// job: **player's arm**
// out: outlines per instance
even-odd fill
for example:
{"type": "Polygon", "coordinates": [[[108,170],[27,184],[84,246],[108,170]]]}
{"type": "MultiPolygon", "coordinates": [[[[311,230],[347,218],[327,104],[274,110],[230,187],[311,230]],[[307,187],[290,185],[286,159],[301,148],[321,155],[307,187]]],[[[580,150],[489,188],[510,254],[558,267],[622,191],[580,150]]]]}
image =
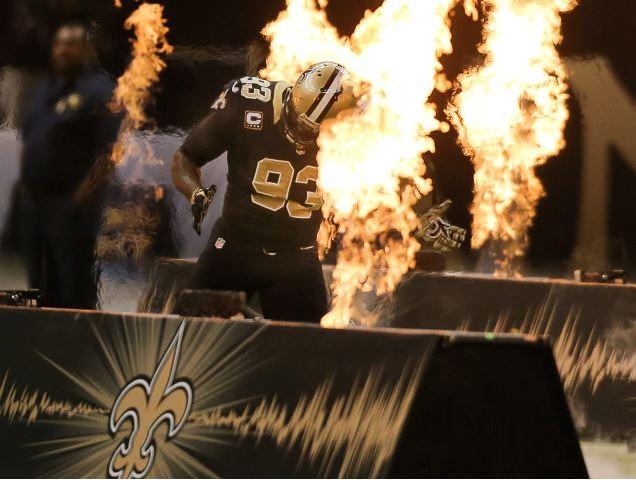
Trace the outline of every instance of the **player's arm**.
{"type": "Polygon", "coordinates": [[[195,230],[200,234],[200,226],[216,191],[215,185],[205,189],[201,181],[201,167],[227,150],[231,139],[231,133],[234,122],[234,108],[230,99],[231,93],[227,88],[219,97],[212,108],[212,112],[194,127],[178,152],[174,155],[172,165],[172,176],[176,187],[185,197],[191,203],[195,230]]]}
{"type": "Polygon", "coordinates": [[[189,201],[196,189],[203,188],[201,181],[201,174],[200,169],[192,158],[189,157],[180,150],[175,153],[173,158],[172,171],[173,180],[176,187],[189,201]]]}
{"type": "Polygon", "coordinates": [[[173,179],[176,187],[188,200],[193,194],[198,188],[202,188],[200,168],[227,150],[229,144],[232,126],[234,122],[234,109],[230,101],[231,94],[227,88],[219,97],[212,107],[212,111],[192,129],[182,146],[173,157],[172,171],[173,179]]]}

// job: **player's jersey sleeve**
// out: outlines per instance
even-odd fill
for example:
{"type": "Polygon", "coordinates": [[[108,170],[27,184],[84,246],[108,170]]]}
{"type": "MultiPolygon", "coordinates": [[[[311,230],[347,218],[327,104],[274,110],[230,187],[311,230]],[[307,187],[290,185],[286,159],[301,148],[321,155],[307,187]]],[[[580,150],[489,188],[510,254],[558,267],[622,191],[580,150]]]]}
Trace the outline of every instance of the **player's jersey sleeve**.
{"type": "Polygon", "coordinates": [[[237,82],[233,81],[227,84],[224,89],[211,107],[211,112],[193,128],[187,137],[180,150],[188,157],[192,159],[198,166],[202,166],[220,155],[230,147],[237,123],[240,118],[239,112],[241,107],[239,95],[233,91],[233,85],[237,82]]]}

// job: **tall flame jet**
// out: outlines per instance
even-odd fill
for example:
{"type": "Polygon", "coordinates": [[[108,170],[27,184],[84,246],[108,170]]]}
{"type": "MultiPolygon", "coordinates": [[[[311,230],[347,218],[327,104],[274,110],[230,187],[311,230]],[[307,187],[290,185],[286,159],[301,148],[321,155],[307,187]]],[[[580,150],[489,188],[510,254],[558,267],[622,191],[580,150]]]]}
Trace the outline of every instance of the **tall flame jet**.
{"type": "Polygon", "coordinates": [[[518,276],[520,272],[519,260],[524,254],[529,243],[528,232],[536,212],[537,203],[545,193],[534,169],[559,152],[565,146],[564,129],[568,118],[566,72],[556,48],[561,41],[561,14],[575,8],[576,0],[482,0],[482,6],[487,15],[483,29],[483,41],[478,50],[486,57],[483,66],[467,70],[458,79],[459,89],[449,110],[451,120],[459,133],[459,140],[466,154],[472,157],[475,168],[472,248],[488,246],[494,258],[495,274],[502,276],[518,276]]]}
{"type": "Polygon", "coordinates": [[[322,320],[324,326],[343,326],[353,320],[371,324],[374,318],[356,309],[356,293],[373,291],[380,295],[391,292],[411,266],[420,247],[411,233],[420,225],[412,207],[419,198],[431,191],[430,182],[422,178],[425,173],[423,155],[434,151],[435,146],[430,133],[448,126],[436,119],[436,107],[427,100],[435,88],[446,89],[449,82],[443,77],[440,56],[452,52],[449,13],[458,0],[387,0],[374,12],[367,12],[350,38],[342,38],[326,16],[326,0],[287,0],[287,7],[276,20],[265,27],[263,33],[270,40],[271,50],[263,76],[294,82],[303,70],[313,63],[326,60],[335,61],[347,67],[351,74],[353,91],[361,98],[359,107],[323,124],[318,141],[320,149],[318,160],[320,171],[318,183],[325,198],[324,215],[333,219],[343,237],[337,263],[333,275],[333,308],[322,320]]]}
{"type": "Polygon", "coordinates": [[[122,103],[126,110],[128,122],[135,128],[141,128],[149,122],[144,109],[152,100],[151,89],[159,80],[159,74],[167,66],[161,56],[172,52],[173,48],[166,39],[169,29],[163,16],[163,6],[157,4],[143,3],[128,17],[124,25],[126,29],[134,31],[135,37],[133,42],[132,59],[126,70],[119,79],[115,93],[115,100],[122,103]]]}
{"type": "MultiPolygon", "coordinates": [[[[168,28],[163,13],[163,6],[158,4],[143,3],[125,20],[124,27],[128,30],[133,30],[135,34],[132,51],[132,59],[126,70],[118,79],[117,85],[111,107],[116,110],[121,109],[125,110],[125,117],[121,127],[117,141],[113,148],[111,155],[111,164],[117,167],[125,156],[131,133],[147,125],[149,121],[145,109],[152,101],[152,88],[158,83],[160,74],[167,66],[161,55],[172,53],[173,48],[167,40],[168,28]]],[[[115,0],[115,6],[121,8],[120,0],[115,0]]]]}
{"type": "MultiPolygon", "coordinates": [[[[134,132],[150,123],[144,109],[152,102],[152,89],[159,80],[159,74],[167,66],[161,56],[172,52],[173,48],[166,39],[169,29],[163,16],[163,5],[143,3],[125,20],[124,27],[128,30],[133,30],[135,34],[132,51],[132,59],[126,70],[118,79],[115,91],[110,103],[110,109],[115,112],[124,111],[125,115],[119,130],[117,139],[109,155],[96,163],[87,179],[80,187],[79,196],[85,197],[105,183],[114,169],[120,165],[133,144],[131,139],[134,132]]],[[[120,0],[115,0],[115,7],[122,8],[120,0]]]]}

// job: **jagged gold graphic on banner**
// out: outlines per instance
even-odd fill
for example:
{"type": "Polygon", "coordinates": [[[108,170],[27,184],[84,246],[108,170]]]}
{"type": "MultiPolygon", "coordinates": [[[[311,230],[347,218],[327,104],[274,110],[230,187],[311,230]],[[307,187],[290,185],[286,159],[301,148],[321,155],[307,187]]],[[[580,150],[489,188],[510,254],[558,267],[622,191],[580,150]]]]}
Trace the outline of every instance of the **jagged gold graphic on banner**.
{"type": "MultiPolygon", "coordinates": [[[[574,309],[570,310],[558,335],[553,335],[557,303],[548,298],[533,315],[528,313],[520,325],[515,325],[506,314],[501,314],[494,324],[487,325],[485,331],[495,333],[518,333],[536,336],[548,336],[555,338],[553,349],[555,359],[565,390],[570,393],[583,386],[588,386],[594,393],[603,381],[636,381],[636,354],[616,349],[605,339],[600,338],[594,329],[585,335],[578,332],[579,313],[574,309]]],[[[466,331],[471,330],[469,321],[461,324],[459,330],[466,331]]]]}
{"type": "Polygon", "coordinates": [[[259,440],[264,437],[273,438],[278,446],[287,449],[298,447],[302,453],[300,461],[308,460],[312,465],[320,461],[321,474],[331,475],[337,473],[331,469],[336,468],[338,477],[379,476],[392,456],[403,424],[416,391],[422,366],[421,362],[416,368],[405,370],[402,376],[394,386],[388,387],[383,380],[381,369],[372,370],[362,385],[361,378],[355,382],[349,393],[330,401],[333,383],[328,379],[310,396],[301,397],[293,410],[276,399],[268,400],[264,399],[254,408],[249,405],[240,411],[216,409],[206,412],[195,412],[191,418],[194,423],[212,427],[225,427],[243,437],[252,436],[259,440]],[[343,456],[340,466],[336,467],[338,454],[343,456]]]}
{"type": "MultiPolygon", "coordinates": [[[[304,393],[291,403],[261,394],[246,396],[235,395],[235,388],[244,384],[245,376],[272,360],[255,351],[253,344],[267,326],[247,331],[238,324],[190,321],[186,327],[173,318],[150,320],[141,316],[126,315],[109,323],[108,329],[99,329],[91,323],[99,349],[79,372],[67,369],[40,353],[41,357],[71,382],[65,393],[70,391],[82,401],[75,403],[57,401],[52,394],[9,385],[8,374],[0,387],[1,420],[53,426],[55,437],[25,445],[33,449],[46,477],[104,477],[112,466],[111,476],[186,477],[219,477],[208,465],[223,452],[217,448],[239,447],[241,440],[257,442],[269,438],[300,467],[317,467],[323,476],[379,476],[391,457],[417,387],[423,360],[405,364],[402,374],[395,378],[385,375],[381,364],[361,374],[346,391],[334,391],[334,378],[326,378],[311,392],[304,393]],[[145,389],[136,389],[137,397],[131,401],[128,395],[141,380],[152,379],[148,385],[150,391],[161,397],[186,379],[192,390],[191,410],[185,421],[183,415],[175,413],[174,424],[183,427],[171,437],[171,422],[158,422],[154,431],[148,425],[163,410],[145,389]],[[121,469],[121,463],[111,463],[124,444],[126,452],[138,447],[142,440],[128,441],[135,435],[134,422],[127,421],[108,432],[111,413],[115,424],[134,404],[138,412],[147,411],[145,427],[136,424],[138,435],[151,442],[144,442],[145,453],[137,456],[136,468],[121,469]],[[151,444],[154,448],[150,465],[146,464],[151,444]],[[207,458],[205,466],[197,458],[207,458]]],[[[116,458],[130,458],[127,453],[116,458]]],[[[177,403],[183,405],[184,396],[177,403]]]]}
{"type": "Polygon", "coordinates": [[[0,384],[0,418],[10,423],[15,421],[30,424],[35,421],[41,416],[65,418],[71,418],[77,415],[106,414],[107,410],[94,407],[84,402],[77,403],[66,401],[55,401],[46,392],[30,391],[27,386],[20,389],[13,383],[9,384],[9,372],[6,371],[0,384]]]}
{"type": "Polygon", "coordinates": [[[569,391],[574,390],[580,385],[588,383],[594,393],[602,381],[607,380],[614,381],[619,380],[630,381],[636,381],[636,355],[618,351],[605,340],[598,338],[597,334],[593,331],[586,337],[577,334],[577,317],[571,314],[568,318],[554,345],[554,352],[556,361],[563,380],[565,389],[569,391]]]}

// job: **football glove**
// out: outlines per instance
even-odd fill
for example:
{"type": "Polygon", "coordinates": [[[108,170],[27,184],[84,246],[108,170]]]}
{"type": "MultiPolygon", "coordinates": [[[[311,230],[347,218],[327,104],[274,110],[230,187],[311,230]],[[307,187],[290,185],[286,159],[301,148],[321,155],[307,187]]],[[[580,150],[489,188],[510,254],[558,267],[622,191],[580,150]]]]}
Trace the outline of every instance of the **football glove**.
{"type": "Polygon", "coordinates": [[[201,236],[201,226],[210,205],[218,188],[214,185],[212,185],[208,188],[198,187],[193,193],[191,199],[191,205],[193,220],[193,227],[197,234],[201,236]]]}
{"type": "Polygon", "coordinates": [[[436,250],[447,253],[454,249],[459,248],[466,239],[466,230],[460,227],[451,225],[443,216],[453,202],[451,200],[447,200],[442,203],[433,207],[428,211],[420,216],[420,228],[415,234],[415,236],[436,250]]]}

